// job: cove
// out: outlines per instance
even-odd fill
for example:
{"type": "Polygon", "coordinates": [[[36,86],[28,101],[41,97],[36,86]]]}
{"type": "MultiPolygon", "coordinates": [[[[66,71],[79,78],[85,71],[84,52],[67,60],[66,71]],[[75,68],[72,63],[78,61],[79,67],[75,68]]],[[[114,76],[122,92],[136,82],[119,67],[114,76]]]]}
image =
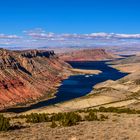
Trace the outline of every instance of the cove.
{"type": "Polygon", "coordinates": [[[99,83],[103,82],[107,80],[117,80],[129,74],[127,73],[123,73],[109,66],[106,62],[109,62],[107,61],[87,61],[83,62],[67,62],[74,68],[84,69],[91,70],[99,70],[103,72],[97,75],[74,75],[62,81],[62,85],[58,88],[58,91],[55,98],[39,102],[28,107],[12,108],[6,110],[6,112],[12,112],[19,113],[33,109],[35,109],[51,105],[62,102],[74,99],[75,98],[81,97],[84,96],[93,90],[94,86],[95,85],[99,83]]]}

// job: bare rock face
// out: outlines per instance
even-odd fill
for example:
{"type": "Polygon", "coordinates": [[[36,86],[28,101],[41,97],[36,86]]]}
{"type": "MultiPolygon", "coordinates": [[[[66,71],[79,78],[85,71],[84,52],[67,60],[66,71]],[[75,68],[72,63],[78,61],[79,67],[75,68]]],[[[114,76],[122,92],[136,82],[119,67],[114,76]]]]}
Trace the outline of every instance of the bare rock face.
{"type": "Polygon", "coordinates": [[[48,94],[64,77],[63,75],[65,70],[69,68],[70,66],[61,60],[59,60],[53,51],[32,50],[22,51],[11,51],[3,49],[0,49],[0,109],[2,109],[7,108],[20,103],[24,103],[30,101],[35,100],[41,97],[45,96],[45,97],[49,96],[48,94]]]}
{"type": "Polygon", "coordinates": [[[23,57],[31,58],[36,57],[47,57],[48,58],[56,56],[55,55],[54,51],[48,51],[34,50],[28,50],[30,51],[26,51],[21,54],[23,57]]]}
{"type": "Polygon", "coordinates": [[[0,69],[11,68],[17,69],[19,64],[18,63],[14,58],[14,57],[11,56],[10,53],[3,49],[0,49],[0,69]]]}
{"type": "Polygon", "coordinates": [[[91,61],[104,60],[116,58],[117,56],[114,55],[105,51],[105,49],[84,49],[86,50],[81,50],[68,53],[66,53],[59,55],[60,58],[65,61],[91,61]]]}

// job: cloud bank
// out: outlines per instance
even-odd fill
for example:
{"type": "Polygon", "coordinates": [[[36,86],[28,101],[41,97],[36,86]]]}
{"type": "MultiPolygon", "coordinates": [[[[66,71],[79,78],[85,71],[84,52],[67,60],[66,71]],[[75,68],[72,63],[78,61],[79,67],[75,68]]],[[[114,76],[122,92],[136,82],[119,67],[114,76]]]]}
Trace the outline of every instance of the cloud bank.
{"type": "Polygon", "coordinates": [[[73,33],[75,34],[68,34],[64,33],[58,34],[50,32],[46,32],[46,31],[40,28],[37,28],[37,29],[25,31],[23,31],[22,36],[14,35],[6,35],[1,33],[0,36],[0,47],[5,47],[10,48],[14,47],[15,48],[30,48],[49,47],[68,47],[75,46],[79,47],[98,46],[110,46],[112,45],[117,46],[117,45],[121,46],[125,46],[130,45],[128,46],[140,45],[140,34],[127,34],[107,33],[103,33],[105,32],[99,33],[79,34],[73,33]]]}
{"type": "Polygon", "coordinates": [[[10,35],[0,34],[0,39],[20,39],[22,37],[15,35],[10,35]]]}
{"type": "Polygon", "coordinates": [[[57,34],[50,32],[47,33],[47,32],[41,29],[34,29],[36,30],[24,31],[28,36],[29,36],[33,38],[40,39],[53,39],[51,38],[55,39],[53,40],[61,38],[66,39],[94,39],[98,38],[109,39],[140,39],[140,34],[119,34],[111,33],[107,33],[101,32],[103,33],[98,33],[82,34],[57,34]]]}

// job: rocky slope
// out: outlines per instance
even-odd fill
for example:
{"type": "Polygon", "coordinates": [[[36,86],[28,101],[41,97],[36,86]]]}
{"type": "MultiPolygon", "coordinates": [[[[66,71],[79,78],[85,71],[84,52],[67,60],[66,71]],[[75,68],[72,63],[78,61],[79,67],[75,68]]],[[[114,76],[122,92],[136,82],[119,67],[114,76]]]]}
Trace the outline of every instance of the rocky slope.
{"type": "Polygon", "coordinates": [[[64,78],[65,78],[65,72],[70,66],[61,60],[58,59],[58,58],[53,51],[41,51],[36,50],[20,51],[11,51],[3,49],[0,49],[0,109],[6,108],[17,104],[23,103],[37,99],[44,96],[46,97],[50,96],[49,92],[53,90],[58,83],[64,78]]]}
{"type": "Polygon", "coordinates": [[[109,80],[102,83],[100,83],[95,86],[94,85],[94,89],[91,93],[91,95],[95,95],[94,94],[102,96],[107,96],[115,98],[114,102],[115,101],[119,102],[117,103],[113,103],[108,105],[118,107],[122,106],[126,107],[132,107],[137,109],[139,107],[140,103],[140,60],[140,56],[133,56],[120,60],[114,61],[112,66],[117,69],[123,72],[125,72],[129,73],[129,74],[121,79],[117,80],[118,81],[113,81],[109,80]]]}
{"type": "Polygon", "coordinates": [[[104,60],[111,59],[119,57],[107,52],[103,49],[86,49],[84,50],[79,50],[67,53],[60,54],[59,56],[62,60],[67,61],[91,61],[104,60]]]}

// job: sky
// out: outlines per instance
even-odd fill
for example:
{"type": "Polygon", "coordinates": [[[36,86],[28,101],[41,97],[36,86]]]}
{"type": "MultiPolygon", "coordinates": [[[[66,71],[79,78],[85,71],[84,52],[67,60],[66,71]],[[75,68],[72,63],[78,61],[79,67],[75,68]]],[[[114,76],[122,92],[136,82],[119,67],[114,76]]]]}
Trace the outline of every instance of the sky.
{"type": "Polygon", "coordinates": [[[139,46],[140,40],[140,0],[0,0],[0,47],[31,47],[58,46],[82,46],[107,45],[138,44],[139,46]]]}

